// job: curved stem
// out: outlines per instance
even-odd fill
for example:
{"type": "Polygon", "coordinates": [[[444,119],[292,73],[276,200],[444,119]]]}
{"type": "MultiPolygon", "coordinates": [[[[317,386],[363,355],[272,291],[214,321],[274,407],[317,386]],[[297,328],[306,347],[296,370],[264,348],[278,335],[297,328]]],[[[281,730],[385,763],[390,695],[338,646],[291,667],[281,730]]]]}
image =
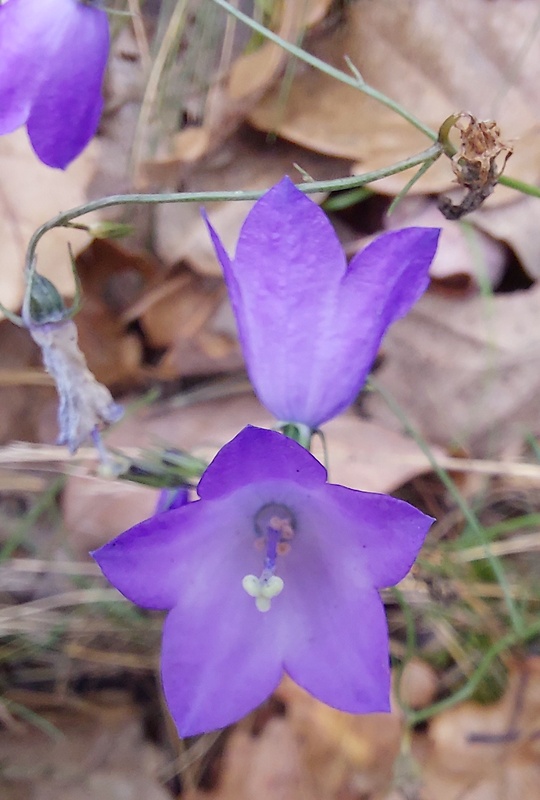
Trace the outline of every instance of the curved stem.
{"type": "Polygon", "coordinates": [[[398,403],[375,379],[370,378],[369,382],[372,388],[379,393],[388,407],[400,422],[408,434],[412,437],[429,461],[433,470],[447,490],[460,510],[471,529],[476,535],[480,544],[484,547],[486,560],[489,564],[494,575],[501,588],[506,607],[513,631],[518,638],[524,633],[525,628],[523,619],[512,596],[509,584],[501,561],[491,550],[489,541],[478,519],[461,494],[455,483],[446,470],[441,467],[429,446],[410,422],[398,403]]]}
{"type": "Polygon", "coordinates": [[[488,650],[478,666],[464,686],[448,697],[418,711],[406,710],[408,724],[412,726],[424,721],[439,713],[452,707],[458,703],[468,699],[473,695],[480,683],[487,673],[495,658],[504,651],[523,642],[529,641],[540,634],[540,619],[525,629],[520,633],[511,632],[494,643],[488,650]]]}
{"type": "MultiPolygon", "coordinates": [[[[224,201],[236,201],[255,200],[261,197],[267,190],[251,191],[242,191],[143,194],[122,194],[101,198],[73,208],[52,218],[42,225],[31,236],[26,257],[26,273],[30,278],[35,268],[35,254],[38,243],[44,234],[56,227],[67,226],[72,220],[91,212],[118,205],[153,204],[188,202],[197,202],[202,203],[224,201]]],[[[306,193],[327,192],[359,187],[403,171],[438,157],[442,151],[441,146],[437,142],[425,150],[390,166],[355,176],[325,181],[314,181],[301,184],[297,188],[306,193]]]]}

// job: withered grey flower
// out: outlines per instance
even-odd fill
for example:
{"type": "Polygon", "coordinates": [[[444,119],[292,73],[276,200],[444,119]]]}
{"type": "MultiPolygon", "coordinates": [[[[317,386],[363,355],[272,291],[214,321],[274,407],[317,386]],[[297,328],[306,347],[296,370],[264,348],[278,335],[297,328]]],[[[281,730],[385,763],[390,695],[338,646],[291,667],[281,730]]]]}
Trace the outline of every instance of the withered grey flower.
{"type": "Polygon", "coordinates": [[[77,327],[71,318],[78,308],[78,288],[73,309],[67,309],[56,287],[46,278],[33,270],[29,278],[22,311],[22,317],[16,324],[25,326],[41,350],[45,369],[53,377],[59,397],[58,419],[59,431],[58,444],[67,445],[71,453],[76,452],[80,445],[91,436],[95,437],[101,427],[119,420],[123,412],[122,407],[114,401],[109,389],[98,382],[87,366],[85,357],[78,345],[77,327]]]}
{"type": "Polygon", "coordinates": [[[75,452],[86,439],[103,424],[109,424],[117,421],[123,413],[122,407],[114,401],[110,391],[102,384],[98,382],[87,366],[85,358],[78,345],[77,329],[74,322],[68,318],[57,322],[28,325],[29,332],[42,351],[43,362],[47,371],[54,379],[59,397],[58,419],[59,431],[58,444],[67,445],[71,453],[75,452]]]}

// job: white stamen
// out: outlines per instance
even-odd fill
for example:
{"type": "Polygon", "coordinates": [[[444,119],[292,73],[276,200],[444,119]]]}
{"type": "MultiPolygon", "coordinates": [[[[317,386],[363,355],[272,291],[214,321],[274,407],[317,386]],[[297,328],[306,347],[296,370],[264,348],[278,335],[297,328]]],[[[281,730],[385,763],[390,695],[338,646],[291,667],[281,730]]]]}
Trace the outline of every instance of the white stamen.
{"type": "Polygon", "coordinates": [[[242,580],[242,586],[248,595],[254,598],[257,609],[261,612],[267,612],[271,606],[271,600],[282,592],[284,586],[284,582],[280,577],[273,575],[265,578],[263,572],[263,577],[259,578],[251,574],[245,576],[242,580]]]}
{"type": "Polygon", "coordinates": [[[259,596],[255,598],[255,603],[257,608],[260,612],[265,613],[269,611],[271,606],[271,600],[263,596],[259,596]]]}

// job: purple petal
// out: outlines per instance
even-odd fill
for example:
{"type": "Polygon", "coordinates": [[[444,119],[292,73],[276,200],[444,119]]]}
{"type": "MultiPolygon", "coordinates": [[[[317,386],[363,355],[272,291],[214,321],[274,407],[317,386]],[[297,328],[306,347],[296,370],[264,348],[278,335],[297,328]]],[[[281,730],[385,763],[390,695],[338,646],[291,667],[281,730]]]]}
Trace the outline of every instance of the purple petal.
{"type": "Polygon", "coordinates": [[[361,560],[370,576],[370,584],[378,588],[393,586],[403,579],[409,571],[421,548],[434,519],[404,501],[385,495],[357,491],[338,485],[329,484],[324,488],[335,514],[341,515],[340,530],[345,538],[342,547],[342,557],[357,558],[361,560]]]}
{"type": "MultiPolygon", "coordinates": [[[[216,246],[231,296],[248,371],[261,401],[280,419],[310,423],[295,412],[305,404],[305,397],[316,379],[317,367],[313,360],[318,329],[323,325],[327,309],[319,300],[328,293],[333,294],[346,270],[344,254],[331,225],[323,212],[285,177],[255,204],[243,225],[232,267],[228,269],[222,247],[216,246]]],[[[216,233],[211,229],[214,244],[219,242],[216,233]]]]}
{"type": "Polygon", "coordinates": [[[156,506],[155,513],[156,515],[167,511],[183,507],[189,502],[189,490],[184,486],[175,489],[171,488],[163,488],[160,492],[156,506]]]}
{"type": "Polygon", "coordinates": [[[47,64],[52,56],[51,45],[53,40],[48,37],[43,37],[43,33],[53,20],[63,13],[64,0],[10,0],[5,4],[0,6],[0,50],[2,62],[0,73],[0,134],[8,133],[18,128],[27,121],[33,101],[38,91],[42,76],[42,54],[46,55],[43,63],[47,64]]]}
{"type": "Polygon", "coordinates": [[[244,596],[241,584],[243,577],[259,569],[260,553],[255,549],[254,516],[261,504],[255,487],[247,487],[247,491],[215,501],[195,501],[179,508],[159,514],[133,527],[91,554],[109,581],[128,599],[146,608],[169,609],[176,605],[181,598],[193,598],[192,614],[196,612],[198,598],[210,594],[214,599],[232,587],[244,596]]]}
{"type": "Polygon", "coordinates": [[[231,724],[260,703],[276,686],[284,669],[317,698],[345,711],[359,713],[389,710],[388,641],[384,610],[375,587],[394,583],[405,575],[420,546],[432,520],[402,501],[324,483],[325,469],[299,445],[276,432],[248,427],[220,452],[201,480],[201,500],[161,514],[136,526],[93,554],[107,577],[124,595],[147,608],[173,608],[165,624],[162,664],[164,690],[172,715],[182,735],[193,735],[231,724]],[[289,509],[294,528],[280,549],[261,551],[261,510],[268,514],[272,506],[289,509]],[[242,586],[242,578],[275,568],[275,574],[283,579],[283,589],[263,614],[242,586]]]}
{"type": "Polygon", "coordinates": [[[219,237],[210,222],[205,210],[201,209],[202,216],[206,224],[217,255],[222,267],[230,299],[237,319],[242,312],[242,307],[239,284],[235,276],[231,261],[219,237]]]}
{"type": "Polygon", "coordinates": [[[240,585],[216,597],[214,588],[209,583],[204,593],[196,597],[183,597],[181,603],[168,616],[163,633],[162,672],[163,686],[168,706],[181,736],[187,736],[207,732],[235,722],[265,700],[277,686],[282,675],[282,658],[278,642],[278,616],[258,612],[252,599],[247,596],[240,585]]]}
{"type": "Polygon", "coordinates": [[[93,554],[106,576],[126,596],[141,605],[154,608],[174,607],[166,622],[163,642],[162,669],[164,689],[171,713],[182,735],[191,735],[214,729],[234,722],[264,700],[276,686],[283,672],[282,615],[261,614],[242,587],[242,577],[260,573],[264,557],[256,546],[255,515],[270,499],[287,499],[298,488],[289,482],[274,481],[263,485],[251,484],[220,500],[198,501],[157,516],[137,526],[93,554]]]}
{"type": "Polygon", "coordinates": [[[384,609],[375,588],[394,584],[406,574],[419,550],[432,520],[405,502],[384,496],[361,492],[328,484],[320,491],[304,498],[296,507],[297,531],[288,554],[278,560],[277,573],[284,579],[284,589],[269,613],[284,615],[283,627],[287,630],[284,668],[294,680],[323,702],[352,713],[363,713],[389,710],[389,663],[387,630],[384,609]]]}
{"type": "Polygon", "coordinates": [[[295,605],[303,601],[304,611],[296,615],[295,636],[286,656],[284,667],[293,680],[322,702],[349,713],[390,712],[390,671],[387,626],[383,603],[375,591],[347,592],[347,586],[312,585],[308,595],[301,594],[300,587],[293,587],[295,605]]]}
{"type": "MultiPolygon", "coordinates": [[[[188,596],[193,597],[193,609],[197,604],[197,597],[211,594],[215,600],[232,588],[253,605],[241,587],[243,577],[247,574],[259,574],[263,565],[261,552],[256,548],[255,518],[260,508],[272,501],[297,506],[316,480],[317,488],[324,488],[324,468],[298,444],[276,432],[247,428],[219,453],[203,476],[201,483],[210,475],[203,501],[195,501],[181,507],[156,515],[125,532],[92,554],[107,578],[127,598],[144,607],[169,609],[188,596]],[[259,450],[259,461],[273,463],[274,473],[261,470],[262,480],[250,480],[249,471],[244,471],[243,479],[235,476],[226,451],[238,448],[239,440],[245,442],[247,451],[258,442],[267,445],[267,452],[259,450]],[[286,463],[287,453],[291,471],[305,479],[306,489],[301,480],[288,480],[278,474],[280,457],[286,463]],[[260,437],[259,433],[271,434],[268,438],[260,437]]],[[[252,461],[248,460],[256,468],[254,451],[252,461]]]]}
{"type": "Polygon", "coordinates": [[[363,385],[388,327],[397,319],[405,315],[429,285],[429,268],[437,248],[439,230],[430,228],[408,228],[380,236],[352,259],[346,276],[340,287],[336,303],[328,317],[327,331],[320,331],[320,345],[317,355],[318,368],[324,377],[320,382],[317,393],[312,396],[308,413],[319,418],[319,424],[335,416],[353,402],[363,385]]]}
{"type": "Polygon", "coordinates": [[[344,517],[325,488],[295,507],[297,531],[288,554],[278,559],[277,573],[284,580],[284,587],[269,613],[283,615],[283,626],[287,632],[284,667],[294,680],[322,701],[351,713],[363,713],[389,710],[389,664],[387,629],[383,606],[374,588],[358,537],[363,521],[356,516],[344,517]]]}
{"type": "Polygon", "coordinates": [[[427,286],[429,266],[435,251],[438,233],[435,229],[411,229],[383,236],[355,258],[347,270],[343,250],[324,212],[285,178],[256,203],[243,225],[235,257],[231,263],[214,230],[209,228],[229,289],[249,375],[261,400],[278,419],[304,423],[316,428],[350,404],[362,387],[385,330],[394,319],[404,314],[427,286]]]}
{"type": "Polygon", "coordinates": [[[83,149],[96,130],[102,106],[101,86],[109,48],[109,28],[106,12],[74,0],[9,0],[0,10],[0,52],[2,56],[2,70],[0,74],[0,134],[10,132],[26,122],[33,147],[42,161],[51,166],[64,168],[83,149]]]}
{"type": "Polygon", "coordinates": [[[86,146],[97,129],[103,104],[101,89],[109,48],[109,28],[106,13],[78,2],[70,3],[73,9],[63,19],[64,24],[62,53],[50,61],[41,85],[39,94],[32,106],[27,126],[30,139],[37,155],[45,163],[53,167],[65,168],[86,146]]]}
{"type": "Polygon", "coordinates": [[[131,528],[91,554],[108,580],[128,599],[146,608],[169,609],[173,607],[181,590],[181,582],[186,576],[191,548],[205,537],[199,536],[199,524],[203,525],[208,516],[206,506],[197,501],[179,509],[159,514],[131,528]]]}
{"type": "Polygon", "coordinates": [[[217,498],[250,483],[273,480],[290,480],[301,486],[312,487],[323,485],[326,480],[326,470],[310,453],[298,444],[284,435],[274,431],[248,426],[220,450],[203,475],[198,486],[198,495],[205,500],[217,498]]]}

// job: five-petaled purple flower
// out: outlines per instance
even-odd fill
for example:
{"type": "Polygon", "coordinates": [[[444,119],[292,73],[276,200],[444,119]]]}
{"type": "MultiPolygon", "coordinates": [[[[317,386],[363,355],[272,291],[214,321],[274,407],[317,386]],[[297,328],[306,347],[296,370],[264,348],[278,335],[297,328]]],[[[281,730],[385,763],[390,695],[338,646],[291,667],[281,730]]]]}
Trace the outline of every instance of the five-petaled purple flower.
{"type": "Polygon", "coordinates": [[[106,576],[129,599],[147,608],[170,610],[163,633],[162,676],[166,699],[181,736],[201,733],[232,723],[262,702],[276,687],[284,671],[321,701],[352,713],[389,711],[389,658],[385,613],[377,589],[398,583],[410,568],[433,520],[403,501],[391,497],[357,491],[326,482],[326,470],[306,449],[278,432],[248,427],[222,448],[204,474],[197,489],[200,499],[157,515],[142,522],[92,554],[106,576]]]}
{"type": "Polygon", "coordinates": [[[82,151],[96,131],[102,108],[101,87],[109,49],[109,27],[106,13],[96,7],[96,3],[77,0],[7,0],[0,8],[0,134],[6,134],[26,124],[31,143],[40,160],[52,167],[64,168],[82,151]]]}
{"type": "Polygon", "coordinates": [[[286,177],[256,203],[243,224],[234,259],[230,259],[216,233],[208,222],[214,246],[224,271],[249,375],[260,401],[281,421],[305,424],[313,430],[346,408],[362,388],[385,331],[395,320],[405,315],[429,284],[428,270],[436,250],[439,229],[409,228],[382,235],[352,259],[348,267],[339,241],[324,212],[286,177]]]}

